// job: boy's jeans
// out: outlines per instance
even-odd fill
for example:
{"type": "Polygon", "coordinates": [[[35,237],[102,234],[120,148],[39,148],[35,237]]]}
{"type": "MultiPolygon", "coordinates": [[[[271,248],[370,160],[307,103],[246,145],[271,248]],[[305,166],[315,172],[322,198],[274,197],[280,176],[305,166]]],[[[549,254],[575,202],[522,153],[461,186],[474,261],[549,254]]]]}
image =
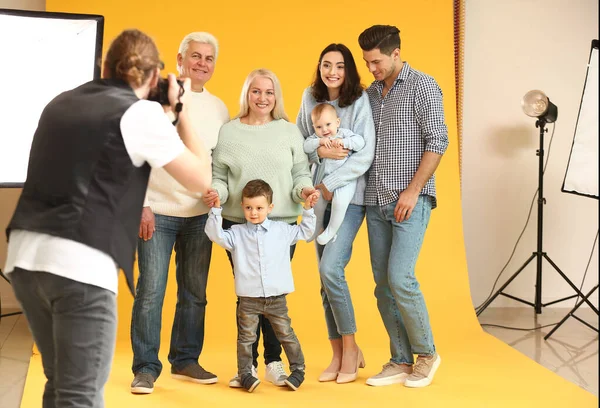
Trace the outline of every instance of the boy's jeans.
{"type": "Polygon", "coordinates": [[[285,294],[264,298],[240,297],[237,310],[238,322],[238,337],[237,346],[238,374],[241,378],[245,373],[250,375],[253,363],[252,346],[257,337],[256,333],[260,315],[264,316],[271,324],[277,338],[283,347],[290,364],[290,371],[299,370],[304,371],[305,360],[298,340],[291,326],[291,320],[288,315],[288,311],[285,294]]]}
{"type": "MultiPolygon", "coordinates": [[[[257,326],[256,334],[257,336],[252,348],[253,360],[253,364],[256,369],[258,366],[258,347],[261,331],[263,332],[264,359],[265,366],[276,361],[281,361],[281,354],[282,350],[281,345],[278,340],[268,319],[266,319],[261,315],[259,318],[259,323],[257,326]]],[[[228,229],[239,223],[238,223],[224,219],[222,225],[223,229],[228,229]]],[[[231,253],[227,250],[226,252],[234,274],[235,275],[234,267],[231,253]]],[[[294,252],[295,252],[296,244],[290,246],[290,262],[293,258],[294,252]]],[[[289,225],[296,225],[295,221],[289,225]]],[[[236,309],[239,304],[239,300],[238,298],[236,309]]]]}

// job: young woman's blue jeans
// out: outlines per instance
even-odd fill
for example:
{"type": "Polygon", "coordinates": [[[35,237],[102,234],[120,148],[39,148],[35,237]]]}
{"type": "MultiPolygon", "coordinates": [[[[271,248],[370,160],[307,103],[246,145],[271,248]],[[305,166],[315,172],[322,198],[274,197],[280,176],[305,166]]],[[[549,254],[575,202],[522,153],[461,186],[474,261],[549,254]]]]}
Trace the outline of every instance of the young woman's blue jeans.
{"type": "Polygon", "coordinates": [[[409,219],[397,223],[394,216],[396,201],[384,207],[367,206],[367,222],[372,269],[376,285],[375,292],[379,311],[390,338],[391,360],[396,363],[413,364],[413,354],[430,355],[436,353],[426,304],[415,275],[415,265],[420,251],[432,208],[430,196],[421,195],[409,219]]]}
{"type": "MultiPolygon", "coordinates": [[[[362,224],[365,214],[365,206],[350,204],[347,209],[344,220],[337,233],[337,238],[323,246],[316,244],[321,284],[321,293],[329,339],[338,339],[342,336],[354,334],[357,330],[353,306],[347,282],[345,276],[345,269],[351,257],[353,242],[362,224]]],[[[324,218],[324,226],[329,222],[331,205],[327,207],[324,218]]]]}
{"type": "Polygon", "coordinates": [[[158,378],[162,370],[162,365],[158,357],[162,317],[162,310],[171,255],[174,247],[176,255],[177,302],[171,336],[170,350],[168,358],[173,368],[179,371],[189,365],[197,362],[203,347],[205,318],[207,281],[211,257],[212,243],[204,233],[207,214],[187,218],[155,214],[155,232],[149,241],[138,239],[138,262],[140,271],[133,308],[131,327],[131,338],[134,356],[132,369],[134,374],[142,372],[150,373],[154,378],[158,378]]]}

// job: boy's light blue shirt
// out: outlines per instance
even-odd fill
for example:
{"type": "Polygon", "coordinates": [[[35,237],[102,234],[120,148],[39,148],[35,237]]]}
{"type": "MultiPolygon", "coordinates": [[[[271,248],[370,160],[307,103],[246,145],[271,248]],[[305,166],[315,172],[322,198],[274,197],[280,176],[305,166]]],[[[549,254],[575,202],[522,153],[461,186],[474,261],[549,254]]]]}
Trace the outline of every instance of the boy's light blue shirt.
{"type": "Polygon", "coordinates": [[[258,224],[247,223],[234,225],[229,229],[223,231],[222,224],[221,208],[211,208],[205,229],[207,236],[214,242],[231,252],[234,266],[236,295],[244,297],[265,297],[276,296],[293,292],[294,286],[290,260],[290,246],[301,240],[305,240],[313,236],[316,224],[316,217],[313,209],[303,210],[302,221],[299,225],[291,225],[284,222],[265,219],[264,223],[258,224]]]}

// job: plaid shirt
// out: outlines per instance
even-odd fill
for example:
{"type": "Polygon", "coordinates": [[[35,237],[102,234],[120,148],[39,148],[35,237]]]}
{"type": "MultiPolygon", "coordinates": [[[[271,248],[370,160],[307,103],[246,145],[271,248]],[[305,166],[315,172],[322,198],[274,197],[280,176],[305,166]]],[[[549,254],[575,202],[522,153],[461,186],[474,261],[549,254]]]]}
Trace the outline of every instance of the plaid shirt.
{"type": "MultiPolygon", "coordinates": [[[[410,67],[405,61],[402,69],[389,92],[382,99],[383,81],[374,81],[367,90],[371,104],[376,131],[376,146],[375,157],[369,172],[365,195],[365,204],[384,206],[398,200],[399,194],[408,187],[420,164],[423,153],[429,151],[442,155],[448,146],[447,128],[445,124],[441,89],[433,78],[410,67]]],[[[432,196],[432,208],[437,206],[434,175],[426,183],[420,194],[432,196]]]]}

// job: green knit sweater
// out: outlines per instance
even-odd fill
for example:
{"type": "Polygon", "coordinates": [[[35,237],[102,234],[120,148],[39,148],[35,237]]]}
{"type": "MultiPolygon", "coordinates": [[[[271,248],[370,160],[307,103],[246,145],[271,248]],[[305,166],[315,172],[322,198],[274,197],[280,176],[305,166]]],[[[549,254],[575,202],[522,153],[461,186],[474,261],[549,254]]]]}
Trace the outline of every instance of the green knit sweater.
{"type": "Polygon", "coordinates": [[[303,150],[304,139],[296,125],[281,119],[272,121],[264,125],[253,126],[241,123],[239,119],[234,119],[221,127],[218,142],[212,154],[213,181],[212,186],[218,192],[223,210],[222,214],[225,219],[235,222],[245,222],[243,211],[241,205],[241,191],[249,180],[262,179],[270,185],[274,193],[273,199],[274,209],[268,218],[290,223],[296,221],[301,212],[301,192],[304,187],[313,187],[307,157],[303,150]]]}

